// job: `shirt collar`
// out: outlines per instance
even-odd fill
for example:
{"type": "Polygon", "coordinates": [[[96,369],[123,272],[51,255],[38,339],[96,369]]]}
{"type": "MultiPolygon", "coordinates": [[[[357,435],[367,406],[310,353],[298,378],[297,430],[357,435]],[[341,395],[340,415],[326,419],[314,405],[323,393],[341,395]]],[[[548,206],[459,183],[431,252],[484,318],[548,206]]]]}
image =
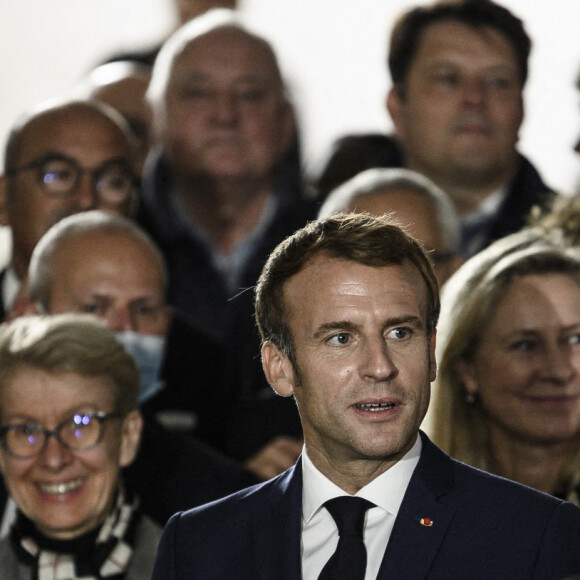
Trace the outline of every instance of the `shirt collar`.
{"type": "Polygon", "coordinates": [[[18,279],[14,270],[11,265],[8,265],[3,279],[2,290],[2,299],[4,306],[5,312],[8,313],[12,306],[21,287],[21,283],[18,279]]]}
{"type": "Polygon", "coordinates": [[[507,187],[500,187],[499,189],[489,195],[472,211],[462,217],[461,221],[463,225],[468,225],[472,223],[484,221],[491,218],[496,215],[508,192],[507,187]]]}
{"type": "MultiPolygon", "coordinates": [[[[418,463],[422,447],[421,437],[417,436],[416,441],[411,449],[393,466],[358,491],[354,496],[366,499],[396,517],[414,470],[418,463]]],[[[307,523],[314,516],[326,501],[335,497],[347,496],[347,493],[331,481],[318,470],[309,457],[304,446],[302,454],[303,482],[303,501],[302,510],[303,518],[307,523]]]]}

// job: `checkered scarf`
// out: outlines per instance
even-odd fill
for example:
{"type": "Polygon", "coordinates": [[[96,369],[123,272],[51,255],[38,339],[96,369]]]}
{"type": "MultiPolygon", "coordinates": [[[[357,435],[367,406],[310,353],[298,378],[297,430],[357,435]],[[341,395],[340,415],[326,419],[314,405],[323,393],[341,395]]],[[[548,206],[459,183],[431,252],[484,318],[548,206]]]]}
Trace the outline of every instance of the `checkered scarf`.
{"type": "Polygon", "coordinates": [[[37,580],[111,580],[123,578],[130,562],[133,551],[134,530],[138,519],[136,513],[138,501],[126,502],[123,492],[120,492],[114,509],[97,532],[90,533],[79,540],[60,542],[43,539],[30,521],[20,513],[11,531],[11,540],[16,547],[19,559],[32,566],[36,573],[32,576],[37,580]]]}

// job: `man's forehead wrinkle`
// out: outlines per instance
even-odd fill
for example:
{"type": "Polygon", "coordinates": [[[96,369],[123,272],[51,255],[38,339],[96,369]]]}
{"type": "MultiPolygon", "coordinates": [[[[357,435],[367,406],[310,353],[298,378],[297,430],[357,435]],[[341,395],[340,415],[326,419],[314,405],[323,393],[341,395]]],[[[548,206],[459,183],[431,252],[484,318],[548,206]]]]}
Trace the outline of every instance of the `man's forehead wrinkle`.
{"type": "MultiPolygon", "coordinates": [[[[200,69],[195,69],[189,68],[182,71],[177,71],[176,76],[177,80],[181,83],[212,83],[218,80],[212,71],[207,71],[200,69]]],[[[229,79],[237,84],[246,83],[251,83],[270,84],[277,80],[274,75],[264,71],[244,71],[235,75],[229,79]]]]}
{"type": "Polygon", "coordinates": [[[191,68],[191,60],[195,61],[195,66],[204,66],[207,59],[213,60],[218,54],[214,47],[222,45],[219,51],[225,65],[229,68],[236,68],[240,62],[246,61],[250,65],[247,70],[256,72],[279,84],[282,82],[282,75],[275,55],[267,42],[237,27],[220,27],[192,39],[179,50],[175,55],[171,69],[171,75],[181,68],[191,68]],[[233,57],[229,58],[233,52],[233,57]]]}

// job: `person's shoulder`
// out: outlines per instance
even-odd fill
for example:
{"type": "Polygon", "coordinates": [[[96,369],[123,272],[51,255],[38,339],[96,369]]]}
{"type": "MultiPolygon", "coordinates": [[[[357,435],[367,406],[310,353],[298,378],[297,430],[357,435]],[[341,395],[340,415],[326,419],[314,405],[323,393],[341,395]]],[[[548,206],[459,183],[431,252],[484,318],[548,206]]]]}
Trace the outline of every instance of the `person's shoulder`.
{"type": "Polygon", "coordinates": [[[0,578],[20,578],[18,560],[9,537],[5,537],[0,540],[0,578]]]}
{"type": "Polygon", "coordinates": [[[441,542],[435,567],[442,577],[449,577],[448,571],[453,569],[453,578],[563,578],[580,570],[580,511],[576,506],[515,482],[493,475],[452,459],[424,436],[422,453],[398,515],[398,535],[393,535],[391,550],[405,554],[417,549],[416,523],[418,510],[434,522],[424,538],[427,547],[440,538],[441,542]],[[409,537],[415,540],[412,544],[409,537]]]}
{"type": "MultiPolygon", "coordinates": [[[[480,505],[488,505],[490,509],[496,509],[506,511],[524,509],[534,509],[538,513],[543,512],[548,516],[560,506],[567,503],[555,497],[519,483],[490,473],[468,465],[450,457],[424,436],[423,443],[424,454],[423,473],[437,470],[437,474],[430,479],[437,482],[442,481],[446,482],[438,489],[452,492],[463,498],[463,503],[472,503],[480,505]]],[[[569,504],[573,508],[577,510],[580,522],[580,510],[569,504]]]]}
{"type": "Polygon", "coordinates": [[[275,578],[275,573],[264,573],[265,561],[270,560],[270,569],[275,567],[272,561],[286,560],[288,542],[297,544],[290,551],[299,563],[300,504],[301,490],[299,471],[296,466],[276,478],[191,510],[175,514],[166,525],[159,546],[153,579],[178,578],[235,578],[244,579],[262,577],[275,578]]]}
{"type": "Polygon", "coordinates": [[[268,481],[256,484],[216,500],[180,513],[175,515],[172,519],[177,518],[180,526],[198,525],[203,522],[211,522],[216,526],[248,525],[267,514],[272,510],[277,502],[285,495],[296,468],[294,466],[278,476],[268,481]]]}
{"type": "Polygon", "coordinates": [[[523,195],[524,194],[535,199],[536,196],[539,201],[546,201],[556,194],[555,189],[546,184],[539,170],[532,162],[532,161],[522,154],[518,152],[518,169],[509,189],[509,193],[513,196],[517,194],[523,195]]]}
{"type": "Polygon", "coordinates": [[[136,535],[137,543],[141,542],[148,545],[157,545],[162,533],[162,527],[146,515],[142,515],[138,525],[136,535]]]}
{"type": "Polygon", "coordinates": [[[288,471],[268,481],[256,484],[204,505],[196,507],[183,513],[183,517],[186,519],[209,513],[214,516],[220,513],[228,514],[232,515],[239,511],[244,512],[256,509],[267,509],[267,502],[276,496],[280,486],[280,482],[288,477],[288,471]]]}
{"type": "Polygon", "coordinates": [[[458,491],[464,490],[468,490],[474,493],[483,493],[491,496],[499,494],[503,496],[508,496],[518,498],[522,501],[526,501],[554,506],[563,501],[552,496],[503,477],[476,468],[456,460],[452,459],[455,465],[457,487],[458,491]]]}
{"type": "Polygon", "coordinates": [[[580,509],[573,504],[522,484],[478,469],[455,460],[451,460],[455,462],[455,472],[456,492],[464,498],[463,505],[468,512],[471,507],[490,521],[501,522],[509,522],[514,525],[518,522],[531,533],[534,528],[542,535],[542,530],[550,528],[556,532],[566,530],[566,535],[577,537],[580,543],[580,509]],[[528,518],[532,513],[534,518],[528,518]]]}
{"type": "Polygon", "coordinates": [[[147,516],[143,515],[140,519],[136,529],[134,549],[134,553],[127,574],[127,580],[139,580],[150,577],[152,573],[157,549],[162,533],[162,528],[147,516]]]}

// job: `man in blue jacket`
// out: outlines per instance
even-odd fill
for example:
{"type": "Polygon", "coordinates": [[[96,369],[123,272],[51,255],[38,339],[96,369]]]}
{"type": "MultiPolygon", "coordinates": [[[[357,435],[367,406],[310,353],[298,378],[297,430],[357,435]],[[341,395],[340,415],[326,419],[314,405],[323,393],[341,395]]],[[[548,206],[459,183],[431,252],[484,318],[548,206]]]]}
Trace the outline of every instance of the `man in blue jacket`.
{"type": "Polygon", "coordinates": [[[456,462],[439,450],[419,429],[429,403],[430,384],[436,377],[435,332],[439,311],[438,287],[430,264],[417,242],[384,218],[340,215],[310,223],[280,244],[267,261],[256,289],[256,317],[263,341],[262,358],[265,373],[275,392],[296,399],[304,434],[304,450],[296,465],[275,479],[172,518],[161,538],[153,580],[196,578],[213,579],[409,579],[560,579],[580,571],[580,511],[573,505],[456,462]]]}

